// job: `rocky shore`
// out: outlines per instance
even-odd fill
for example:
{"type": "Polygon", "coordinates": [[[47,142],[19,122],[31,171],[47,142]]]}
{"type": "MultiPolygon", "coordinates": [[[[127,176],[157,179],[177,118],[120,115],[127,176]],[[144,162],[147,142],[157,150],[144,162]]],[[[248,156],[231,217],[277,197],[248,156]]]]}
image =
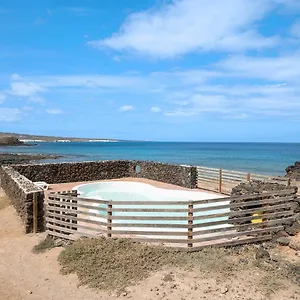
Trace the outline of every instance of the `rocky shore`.
{"type": "Polygon", "coordinates": [[[285,169],[287,174],[285,175],[288,177],[296,180],[300,180],[300,161],[296,161],[294,165],[289,166],[285,169]]]}
{"type": "Polygon", "coordinates": [[[35,144],[26,144],[18,139],[18,138],[12,136],[8,136],[6,137],[0,137],[0,146],[32,146],[35,144]]]}
{"type": "Polygon", "coordinates": [[[37,161],[48,159],[55,159],[60,158],[62,157],[57,155],[37,154],[18,154],[4,153],[0,153],[0,165],[11,164],[26,164],[31,163],[37,161]]]}

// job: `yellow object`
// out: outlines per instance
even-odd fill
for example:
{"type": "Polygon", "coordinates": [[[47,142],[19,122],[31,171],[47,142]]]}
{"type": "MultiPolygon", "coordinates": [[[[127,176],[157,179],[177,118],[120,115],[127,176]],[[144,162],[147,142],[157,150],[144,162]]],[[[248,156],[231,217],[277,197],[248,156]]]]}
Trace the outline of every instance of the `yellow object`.
{"type": "MultiPolygon", "coordinates": [[[[260,223],[264,220],[261,218],[255,218],[257,219],[253,219],[252,218],[251,223],[260,223]]],[[[262,215],[262,212],[258,212],[256,213],[255,213],[251,216],[256,217],[262,215]]]]}

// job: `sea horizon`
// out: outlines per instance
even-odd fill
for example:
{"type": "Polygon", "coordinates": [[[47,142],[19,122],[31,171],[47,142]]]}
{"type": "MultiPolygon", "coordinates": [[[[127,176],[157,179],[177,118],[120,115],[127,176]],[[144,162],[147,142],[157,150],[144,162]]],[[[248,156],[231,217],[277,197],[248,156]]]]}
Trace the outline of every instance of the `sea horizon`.
{"type": "Polygon", "coordinates": [[[153,161],[177,164],[196,165],[255,173],[275,175],[285,175],[285,168],[292,164],[299,159],[300,153],[300,143],[272,142],[172,142],[168,141],[164,142],[160,141],[123,141],[119,142],[55,142],[41,142],[34,146],[0,147],[0,153],[37,154],[51,154],[63,156],[61,158],[44,160],[44,162],[66,162],[85,161],[108,160],[142,160],[153,161]]]}

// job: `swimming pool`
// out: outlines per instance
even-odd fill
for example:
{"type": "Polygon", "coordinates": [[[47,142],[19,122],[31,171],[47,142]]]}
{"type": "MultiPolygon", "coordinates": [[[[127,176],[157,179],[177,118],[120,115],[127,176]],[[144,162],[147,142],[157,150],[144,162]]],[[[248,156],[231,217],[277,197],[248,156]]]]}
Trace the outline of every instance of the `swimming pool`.
{"type": "MultiPolygon", "coordinates": [[[[114,201],[132,201],[135,203],[134,207],[146,208],[149,210],[154,209],[180,209],[187,208],[189,201],[224,198],[224,195],[220,195],[208,192],[188,190],[180,189],[181,190],[159,188],[147,183],[123,181],[110,181],[106,182],[99,182],[80,185],[75,188],[82,198],[105,200],[111,200],[113,205],[114,201]],[[139,201],[161,201],[168,202],[177,201],[186,202],[186,204],[174,205],[158,205],[152,204],[150,205],[138,204],[139,201]]],[[[113,216],[126,217],[132,216],[141,217],[145,216],[150,217],[186,217],[187,212],[150,212],[132,212],[123,211],[119,212],[113,212],[113,216]]],[[[200,204],[194,205],[194,209],[206,207],[216,207],[215,210],[202,211],[193,213],[195,217],[229,212],[228,208],[219,210],[217,206],[229,204],[229,201],[221,201],[223,202],[205,204],[200,202],[200,204]]],[[[106,212],[99,209],[105,208],[106,204],[93,203],[94,208],[88,211],[98,215],[88,217],[93,220],[104,221],[107,216],[106,212]]],[[[124,224],[128,223],[139,224],[166,224],[166,220],[114,220],[114,224],[124,224]]],[[[227,216],[223,217],[215,217],[195,220],[193,224],[200,224],[217,221],[228,220],[227,216]]],[[[229,227],[229,224],[222,224],[199,228],[199,230],[206,229],[229,227]]],[[[187,220],[168,220],[167,224],[187,224],[187,220]]],[[[119,203],[117,208],[132,208],[134,205],[121,205],[119,203]]],[[[143,232],[148,228],[142,228],[143,232]]],[[[173,231],[172,227],[167,229],[173,231]]],[[[131,230],[127,226],[126,230],[131,230]]],[[[162,228],[161,230],[166,230],[162,228]]]]}

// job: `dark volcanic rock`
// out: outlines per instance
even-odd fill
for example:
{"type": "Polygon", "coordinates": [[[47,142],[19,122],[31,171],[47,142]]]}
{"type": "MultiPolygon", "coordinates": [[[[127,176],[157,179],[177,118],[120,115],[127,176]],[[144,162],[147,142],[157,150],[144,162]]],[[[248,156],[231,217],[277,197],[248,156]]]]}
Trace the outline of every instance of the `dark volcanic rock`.
{"type": "MultiPolygon", "coordinates": [[[[238,196],[247,194],[259,194],[263,192],[268,192],[282,190],[286,190],[287,188],[286,184],[272,183],[262,181],[252,180],[254,181],[242,183],[232,189],[231,195],[234,196],[238,196]]],[[[287,187],[290,189],[294,188],[297,193],[297,187],[287,187]]]]}
{"type": "Polygon", "coordinates": [[[278,244],[279,244],[283,246],[288,246],[291,241],[292,240],[288,237],[281,237],[277,239],[278,244]]]}
{"type": "Polygon", "coordinates": [[[296,161],[294,165],[288,166],[285,170],[287,174],[285,175],[288,177],[293,179],[300,180],[300,161],[296,161]]]}
{"type": "Polygon", "coordinates": [[[26,145],[17,138],[12,136],[8,136],[6,137],[0,137],[0,146],[19,146],[26,145]]]}
{"type": "MultiPolygon", "coordinates": [[[[280,191],[289,189],[294,189],[294,199],[287,201],[297,203],[296,198],[297,198],[296,194],[298,189],[297,187],[287,186],[283,184],[266,182],[262,181],[250,181],[252,182],[242,183],[232,189],[231,195],[234,196],[249,195],[253,195],[260,194],[266,192],[273,192],[274,190],[274,195],[268,197],[274,199],[282,196],[276,195],[280,191]]],[[[238,228],[238,225],[244,225],[248,224],[250,226],[244,226],[243,230],[251,229],[252,227],[251,221],[233,221],[239,216],[235,217],[235,212],[251,209],[257,209],[257,214],[260,214],[263,208],[263,204],[253,205],[247,205],[249,206],[244,205],[237,207],[231,208],[232,214],[229,218],[232,222],[232,223],[237,225],[237,230],[240,231],[242,230],[238,228]]],[[[249,201],[253,201],[253,199],[246,200],[237,198],[232,198],[230,203],[244,203],[249,201]]],[[[283,224],[286,225],[291,226],[293,222],[291,219],[288,224],[283,224]]],[[[250,217],[252,214],[244,214],[243,217],[250,217]]],[[[297,212],[299,208],[299,204],[298,207],[295,207],[295,212],[297,212]]],[[[269,207],[273,206],[273,204],[268,204],[269,207]]],[[[276,212],[275,208],[272,212],[276,212]]],[[[289,208],[287,206],[287,211],[289,208]]],[[[269,220],[273,219],[271,217],[269,220]]]]}
{"type": "Polygon", "coordinates": [[[300,224],[298,222],[294,222],[291,226],[285,228],[285,230],[289,235],[293,236],[297,235],[300,231],[300,224]]]}
{"type": "Polygon", "coordinates": [[[53,155],[33,154],[18,154],[2,153],[4,154],[0,154],[0,165],[15,164],[27,164],[33,162],[31,161],[36,161],[48,159],[56,159],[61,157],[62,156],[53,155]]]}

